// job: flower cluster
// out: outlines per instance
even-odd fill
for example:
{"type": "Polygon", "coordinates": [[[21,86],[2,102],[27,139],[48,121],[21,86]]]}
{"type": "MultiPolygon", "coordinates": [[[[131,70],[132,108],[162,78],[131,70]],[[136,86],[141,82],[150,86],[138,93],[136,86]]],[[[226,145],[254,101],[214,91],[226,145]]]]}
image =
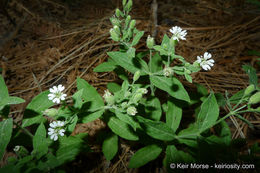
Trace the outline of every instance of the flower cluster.
{"type": "Polygon", "coordinates": [[[48,135],[50,135],[50,139],[56,141],[58,139],[58,135],[63,136],[64,136],[64,132],[65,132],[64,128],[65,122],[63,121],[55,121],[51,123],[50,124],[50,128],[48,128],[48,135]]]}
{"type": "Polygon", "coordinates": [[[195,62],[199,63],[202,68],[207,71],[208,70],[210,70],[213,65],[214,67],[214,60],[210,58],[213,56],[209,53],[207,52],[205,52],[203,56],[197,56],[197,61],[195,62]]]}
{"type": "Polygon", "coordinates": [[[48,97],[50,101],[51,100],[55,103],[59,104],[61,100],[65,100],[65,98],[67,95],[62,92],[65,88],[64,86],[60,85],[56,86],[53,86],[55,87],[49,89],[50,93],[49,95],[48,93],[48,97]]]}
{"type": "Polygon", "coordinates": [[[170,32],[173,34],[172,39],[175,40],[179,41],[181,39],[182,40],[186,40],[186,38],[185,38],[187,34],[187,31],[182,29],[183,28],[177,27],[179,26],[174,26],[174,28],[173,26],[171,30],[170,28],[170,32]]]}

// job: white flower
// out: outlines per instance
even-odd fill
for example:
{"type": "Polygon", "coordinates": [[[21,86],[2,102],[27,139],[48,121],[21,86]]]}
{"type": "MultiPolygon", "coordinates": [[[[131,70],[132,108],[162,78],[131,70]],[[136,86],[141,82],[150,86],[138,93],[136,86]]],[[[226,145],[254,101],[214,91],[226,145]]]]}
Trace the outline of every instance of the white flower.
{"type": "Polygon", "coordinates": [[[148,92],[149,91],[145,88],[139,88],[137,91],[137,93],[147,94],[148,92]]]}
{"type": "Polygon", "coordinates": [[[58,135],[63,136],[64,136],[65,130],[64,131],[63,127],[65,124],[65,122],[63,121],[55,121],[51,123],[50,124],[50,128],[48,128],[48,135],[50,135],[50,139],[56,141],[58,139],[58,135]]]}
{"type": "Polygon", "coordinates": [[[65,100],[65,98],[67,95],[62,92],[65,88],[63,87],[65,86],[59,85],[58,86],[54,86],[54,87],[49,89],[49,91],[52,93],[48,94],[49,101],[50,100],[51,100],[55,103],[59,104],[61,100],[65,100]]]}
{"type": "Polygon", "coordinates": [[[164,77],[165,76],[167,77],[173,75],[173,71],[172,68],[168,67],[165,67],[163,70],[164,77]]]}
{"type": "Polygon", "coordinates": [[[197,56],[197,60],[196,62],[200,64],[201,67],[205,70],[210,70],[213,65],[214,67],[214,60],[210,58],[213,56],[210,54],[211,53],[205,52],[203,56],[197,56]]]}
{"type": "Polygon", "coordinates": [[[127,108],[127,114],[134,116],[137,112],[136,108],[132,106],[131,106],[127,108]]]}
{"type": "Polygon", "coordinates": [[[179,39],[184,40],[186,40],[185,36],[187,35],[187,31],[182,29],[183,28],[177,27],[179,26],[174,26],[174,28],[173,26],[171,30],[170,28],[170,32],[174,35],[171,37],[175,40],[178,40],[179,42],[179,39]]]}

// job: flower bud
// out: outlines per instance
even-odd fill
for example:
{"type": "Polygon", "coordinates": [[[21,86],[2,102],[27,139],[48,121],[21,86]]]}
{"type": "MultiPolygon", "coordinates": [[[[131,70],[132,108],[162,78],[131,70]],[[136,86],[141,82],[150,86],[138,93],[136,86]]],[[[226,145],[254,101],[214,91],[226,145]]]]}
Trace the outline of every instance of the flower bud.
{"type": "Polygon", "coordinates": [[[140,70],[136,71],[134,75],[133,80],[136,81],[140,78],[140,71],[138,71],[140,70]]]}
{"type": "Polygon", "coordinates": [[[45,115],[50,117],[54,117],[58,114],[58,110],[54,108],[49,108],[51,109],[47,109],[42,113],[45,115]]]}
{"type": "Polygon", "coordinates": [[[118,26],[114,26],[113,29],[116,33],[116,34],[120,35],[120,28],[118,26]]]}
{"type": "Polygon", "coordinates": [[[116,17],[120,17],[121,12],[117,7],[116,12],[116,17]]]}
{"type": "Polygon", "coordinates": [[[125,27],[127,28],[129,23],[131,19],[131,17],[132,16],[128,15],[125,21],[125,27]]]}
{"type": "Polygon", "coordinates": [[[134,29],[136,22],[136,20],[131,20],[130,25],[130,29],[134,29]]]}
{"type": "Polygon", "coordinates": [[[127,114],[134,116],[137,112],[136,108],[132,106],[131,106],[127,108],[127,114]]]}
{"type": "Polygon", "coordinates": [[[153,48],[154,44],[154,39],[152,36],[151,38],[149,34],[146,41],[146,43],[148,48],[151,49],[153,48]]]}
{"type": "Polygon", "coordinates": [[[110,33],[112,40],[117,41],[121,40],[120,39],[118,34],[111,28],[110,31],[110,33]]]}
{"type": "Polygon", "coordinates": [[[133,4],[132,0],[128,0],[127,6],[126,4],[127,10],[128,12],[131,11],[132,5],[133,4]]]}
{"type": "Polygon", "coordinates": [[[113,26],[120,26],[120,22],[117,18],[113,17],[111,17],[110,20],[113,26]]]}
{"type": "Polygon", "coordinates": [[[121,106],[124,110],[127,106],[127,102],[123,102],[121,105],[121,106]]]}
{"type": "Polygon", "coordinates": [[[14,150],[16,154],[20,157],[24,157],[28,155],[29,153],[27,149],[23,146],[15,146],[13,150],[14,150]]]}
{"type": "Polygon", "coordinates": [[[169,76],[173,75],[173,70],[171,69],[173,68],[167,67],[163,69],[163,72],[164,76],[168,77],[169,76]]]}
{"type": "Polygon", "coordinates": [[[135,92],[143,94],[147,94],[148,92],[149,91],[145,88],[140,88],[135,92]]]}
{"type": "Polygon", "coordinates": [[[124,95],[125,98],[129,97],[131,94],[131,92],[127,91],[126,91],[124,95]]]}
{"type": "Polygon", "coordinates": [[[134,95],[133,100],[134,103],[138,103],[141,99],[142,97],[142,93],[138,93],[134,95]]]}
{"type": "Polygon", "coordinates": [[[250,97],[250,98],[248,103],[251,104],[255,104],[260,102],[260,92],[258,92],[256,93],[250,97]]]}
{"type": "Polygon", "coordinates": [[[253,84],[249,85],[245,90],[244,93],[244,97],[249,95],[253,92],[255,91],[255,86],[253,84]]]}
{"type": "Polygon", "coordinates": [[[107,90],[105,90],[105,94],[103,95],[103,99],[104,98],[106,103],[109,105],[113,105],[115,101],[114,96],[107,90]]]}

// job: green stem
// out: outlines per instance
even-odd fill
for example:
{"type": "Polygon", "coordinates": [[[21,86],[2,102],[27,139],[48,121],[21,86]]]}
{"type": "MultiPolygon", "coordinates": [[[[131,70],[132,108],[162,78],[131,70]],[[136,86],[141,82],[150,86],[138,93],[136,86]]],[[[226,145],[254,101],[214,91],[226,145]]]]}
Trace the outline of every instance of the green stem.
{"type": "MultiPolygon", "coordinates": [[[[150,49],[149,61],[149,65],[150,69],[149,68],[150,73],[148,74],[152,73],[152,50],[150,49]]],[[[154,96],[154,86],[151,82],[150,86],[151,90],[151,95],[154,96]]]]}

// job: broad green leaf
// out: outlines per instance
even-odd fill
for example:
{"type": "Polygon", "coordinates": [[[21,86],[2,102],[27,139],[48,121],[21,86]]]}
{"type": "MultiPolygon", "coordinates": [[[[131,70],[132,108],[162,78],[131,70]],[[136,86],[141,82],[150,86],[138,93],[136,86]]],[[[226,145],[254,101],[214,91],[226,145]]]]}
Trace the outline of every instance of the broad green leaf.
{"type": "Polygon", "coordinates": [[[184,74],[185,78],[188,82],[192,83],[192,78],[189,74],[185,73],[184,74]]]}
{"type": "Polygon", "coordinates": [[[74,103],[74,108],[80,109],[83,103],[82,98],[83,93],[83,89],[80,90],[73,94],[72,99],[73,97],[74,103]]]}
{"type": "Polygon", "coordinates": [[[18,97],[16,97],[10,96],[11,97],[7,96],[9,97],[6,97],[0,101],[0,106],[2,106],[14,104],[19,104],[25,102],[25,100],[18,97]]]}
{"type": "Polygon", "coordinates": [[[252,66],[248,65],[243,65],[242,67],[244,71],[248,74],[249,78],[249,82],[250,84],[254,84],[256,87],[258,84],[258,80],[257,76],[256,71],[252,66]]]}
{"type": "Polygon", "coordinates": [[[113,159],[116,154],[118,150],[118,136],[113,133],[109,133],[109,135],[107,135],[107,136],[104,140],[102,147],[102,151],[107,160],[109,160],[113,159]]]}
{"type": "Polygon", "coordinates": [[[140,116],[137,116],[137,118],[141,126],[145,132],[146,133],[150,136],[156,139],[166,141],[172,141],[176,136],[173,130],[170,128],[164,123],[160,121],[154,121],[146,119],[140,116]]]}
{"type": "Polygon", "coordinates": [[[9,96],[8,91],[8,89],[6,85],[2,76],[1,74],[0,76],[0,89],[1,87],[0,92],[0,102],[5,98],[9,96]]]}
{"type": "Polygon", "coordinates": [[[111,82],[107,84],[107,87],[110,92],[114,93],[121,90],[121,86],[116,83],[112,82],[111,82]]]}
{"type": "Polygon", "coordinates": [[[132,116],[127,114],[128,113],[123,113],[116,110],[115,113],[116,117],[122,121],[128,124],[135,130],[136,130],[137,126],[137,124],[134,120],[132,116]]]}
{"type": "Polygon", "coordinates": [[[196,120],[196,124],[201,132],[202,132],[207,129],[212,127],[218,118],[219,114],[219,107],[217,103],[216,99],[213,93],[211,93],[206,100],[202,103],[200,112],[199,113],[196,120]]]}
{"type": "Polygon", "coordinates": [[[98,93],[95,88],[86,82],[85,80],[78,78],[77,81],[77,89],[79,90],[83,89],[83,92],[82,97],[84,100],[85,101],[89,102],[90,104],[88,108],[89,109],[84,111],[89,112],[94,111],[93,113],[89,114],[88,114],[83,118],[82,122],[85,123],[91,121],[92,121],[98,118],[103,114],[104,110],[102,109],[98,111],[95,110],[102,108],[103,106],[104,108],[104,103],[102,98],[98,93]]]}
{"type": "Polygon", "coordinates": [[[98,66],[93,69],[94,72],[108,72],[112,71],[116,68],[116,64],[114,62],[110,61],[111,62],[103,62],[103,63],[98,65],[98,66]]]}
{"type": "Polygon", "coordinates": [[[100,109],[102,110],[91,112],[93,113],[89,112],[83,112],[78,114],[78,117],[83,117],[82,120],[83,123],[86,123],[91,122],[101,117],[104,112],[104,109],[100,109]]]}
{"type": "Polygon", "coordinates": [[[131,46],[136,46],[134,45],[138,44],[139,41],[142,36],[143,36],[144,32],[145,31],[138,31],[136,35],[135,35],[131,44],[131,46]]]}
{"type": "Polygon", "coordinates": [[[22,127],[26,127],[36,123],[40,123],[44,121],[45,120],[42,115],[45,110],[54,105],[54,103],[50,100],[48,98],[49,91],[44,91],[32,99],[32,100],[27,106],[24,115],[23,124],[22,122],[22,127]]]}
{"type": "Polygon", "coordinates": [[[169,78],[162,76],[156,76],[152,75],[154,76],[150,76],[150,80],[152,84],[153,84],[158,88],[165,91],[171,95],[173,97],[177,99],[182,100],[188,102],[190,102],[190,100],[189,96],[187,92],[180,81],[176,78],[175,77],[169,78]]]}
{"type": "Polygon", "coordinates": [[[120,66],[124,68],[132,73],[134,73],[140,69],[141,75],[145,75],[149,72],[148,67],[145,61],[141,59],[136,57],[134,58],[128,58],[127,53],[121,52],[108,52],[108,55],[120,66]]]}
{"type": "Polygon", "coordinates": [[[10,118],[5,120],[1,122],[0,123],[0,140],[1,138],[0,143],[0,160],[2,160],[3,155],[7,146],[10,141],[12,134],[13,124],[13,120],[14,119],[10,118]]]}
{"type": "Polygon", "coordinates": [[[162,151],[162,148],[160,146],[153,144],[151,145],[149,145],[140,149],[132,156],[128,166],[130,167],[128,168],[137,168],[142,166],[151,161],[155,159],[159,156],[162,151]]]}
{"type": "Polygon", "coordinates": [[[149,62],[149,68],[151,65],[151,72],[154,73],[162,70],[162,64],[161,55],[160,57],[159,53],[157,53],[153,56],[152,56],[151,60],[149,62]]]}
{"type": "Polygon", "coordinates": [[[135,141],[139,139],[138,137],[127,123],[124,122],[115,117],[110,117],[107,124],[108,124],[109,128],[116,134],[123,138],[128,139],[126,140],[131,140],[135,141]]]}
{"type": "Polygon", "coordinates": [[[43,159],[39,160],[39,164],[38,162],[37,167],[39,170],[45,171],[51,169],[52,169],[59,166],[60,164],[61,166],[61,162],[51,153],[48,153],[46,156],[46,162],[45,159],[43,159]]]}
{"type": "Polygon", "coordinates": [[[145,106],[145,111],[148,117],[153,120],[158,121],[160,120],[162,113],[160,101],[158,98],[154,97],[151,97],[147,99],[145,106]]]}
{"type": "Polygon", "coordinates": [[[182,117],[182,108],[178,106],[174,103],[174,100],[168,100],[167,105],[168,103],[168,108],[166,114],[166,122],[167,126],[174,130],[175,133],[178,128],[180,124],[182,117]]]}
{"type": "Polygon", "coordinates": [[[48,148],[46,136],[46,131],[45,127],[42,122],[38,127],[35,134],[33,138],[33,154],[37,157],[35,158],[39,159],[48,152],[48,148]]]}
{"type": "Polygon", "coordinates": [[[70,161],[74,160],[76,156],[81,152],[79,151],[84,151],[84,146],[86,147],[83,140],[76,136],[71,136],[67,137],[64,137],[60,138],[59,143],[59,147],[56,153],[56,156],[58,160],[62,163],[69,161],[70,161]]]}
{"type": "Polygon", "coordinates": [[[155,45],[153,48],[154,50],[155,48],[155,50],[160,52],[160,55],[168,55],[168,53],[163,47],[159,45],[155,45]]]}
{"type": "Polygon", "coordinates": [[[162,41],[161,45],[168,44],[169,44],[170,40],[170,38],[165,34],[162,41]]]}
{"type": "Polygon", "coordinates": [[[213,94],[215,95],[217,102],[219,106],[220,107],[224,107],[226,103],[226,101],[224,97],[221,93],[217,93],[213,94]]]}

